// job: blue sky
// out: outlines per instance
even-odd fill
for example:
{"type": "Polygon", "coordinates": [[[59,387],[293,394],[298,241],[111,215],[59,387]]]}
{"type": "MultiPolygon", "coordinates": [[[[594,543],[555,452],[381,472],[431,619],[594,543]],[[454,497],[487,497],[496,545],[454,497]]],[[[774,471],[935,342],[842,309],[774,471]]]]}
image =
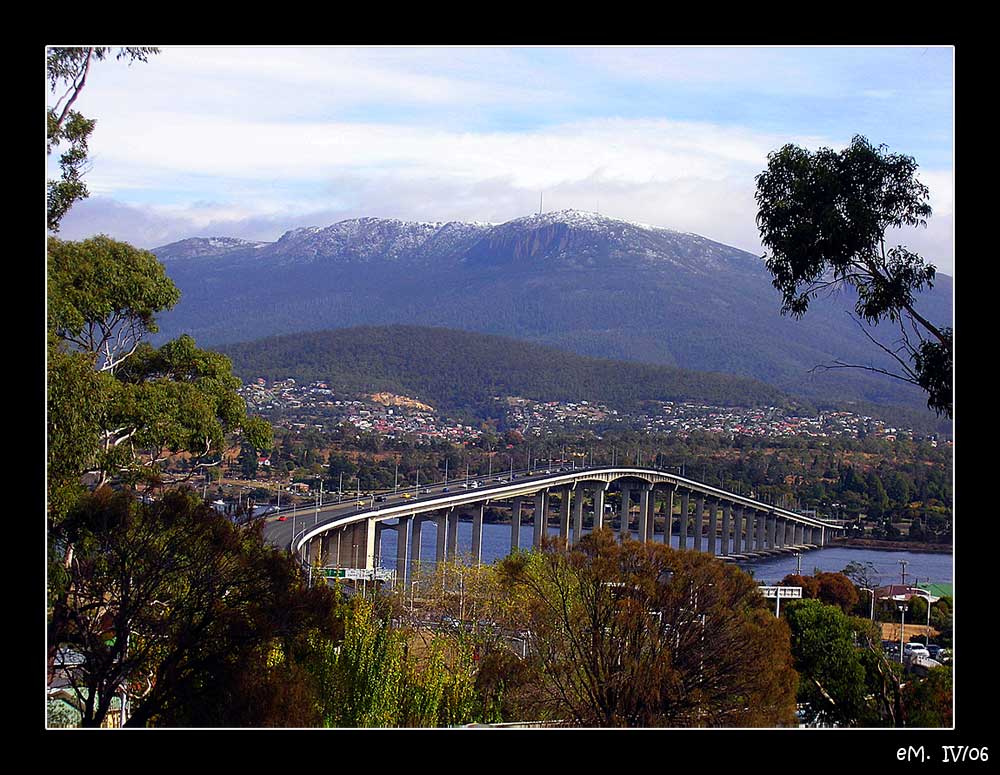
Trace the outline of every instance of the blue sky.
{"type": "Polygon", "coordinates": [[[536,211],[542,191],[546,210],[573,208],[699,234],[758,253],[753,179],[766,165],[767,154],[785,143],[842,149],[856,133],[916,158],[935,210],[927,229],[906,231],[898,240],[953,274],[953,50],[949,47],[363,47],[165,47],[145,64],[98,62],[76,107],[98,121],[91,142],[90,196],[64,218],[61,237],[75,239],[102,232],[147,248],[191,236],[232,236],[273,241],[288,229],[369,215],[426,221],[470,220],[500,222],[536,211]]]}

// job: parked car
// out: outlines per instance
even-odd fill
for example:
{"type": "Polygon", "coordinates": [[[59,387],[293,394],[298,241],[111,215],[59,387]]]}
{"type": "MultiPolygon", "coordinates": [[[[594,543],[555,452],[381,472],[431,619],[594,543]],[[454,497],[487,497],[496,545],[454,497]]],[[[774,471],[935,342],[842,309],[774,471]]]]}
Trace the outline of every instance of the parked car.
{"type": "Polygon", "coordinates": [[[930,654],[929,651],[925,645],[920,643],[908,643],[904,645],[904,657],[917,657],[917,656],[930,658],[930,654]]]}
{"type": "Polygon", "coordinates": [[[384,502],[386,499],[386,497],[382,495],[378,495],[380,496],[376,496],[375,501],[378,502],[384,502]]]}

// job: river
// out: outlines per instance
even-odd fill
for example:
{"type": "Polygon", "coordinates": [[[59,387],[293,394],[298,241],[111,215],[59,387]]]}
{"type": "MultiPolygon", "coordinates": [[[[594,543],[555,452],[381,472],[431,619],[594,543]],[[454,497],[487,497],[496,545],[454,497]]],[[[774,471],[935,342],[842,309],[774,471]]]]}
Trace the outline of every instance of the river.
{"type": "MultiPolygon", "coordinates": [[[[786,575],[795,572],[800,562],[802,575],[812,575],[814,571],[839,572],[852,561],[864,564],[870,562],[880,575],[879,585],[901,584],[901,560],[905,561],[906,583],[927,582],[951,584],[953,580],[953,555],[910,551],[894,551],[839,547],[825,547],[820,549],[803,552],[798,558],[793,555],[781,555],[738,564],[742,569],[750,573],[760,583],[775,584],[786,575]]],[[[483,524],[482,560],[491,563],[506,556],[510,548],[510,524],[483,524]]],[[[396,533],[392,529],[382,532],[380,566],[394,570],[396,564],[396,533]]],[[[433,523],[426,522],[421,530],[421,555],[432,562],[436,551],[436,531],[433,523]]],[[[472,522],[460,521],[458,527],[458,553],[462,555],[471,553],[472,522]]],[[[529,548],[532,542],[532,527],[529,523],[520,528],[520,547],[529,548]]],[[[558,529],[554,526],[549,526],[549,535],[558,535],[558,529]]],[[[678,536],[672,536],[671,545],[677,548],[678,536]]],[[[662,541],[662,535],[657,534],[655,541],[662,541]]]]}

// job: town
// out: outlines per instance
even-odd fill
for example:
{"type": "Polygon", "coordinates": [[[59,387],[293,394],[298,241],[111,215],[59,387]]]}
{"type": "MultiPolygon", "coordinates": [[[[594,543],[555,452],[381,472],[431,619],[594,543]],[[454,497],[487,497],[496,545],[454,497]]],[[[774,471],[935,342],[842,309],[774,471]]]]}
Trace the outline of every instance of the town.
{"type": "MultiPolygon", "coordinates": [[[[494,396],[501,429],[517,430],[525,437],[551,435],[563,431],[588,429],[597,434],[610,430],[628,430],[651,433],[670,433],[684,436],[696,432],[763,437],[835,437],[927,440],[933,447],[938,445],[937,436],[917,434],[911,429],[893,427],[877,418],[845,411],[824,411],[813,417],[791,415],[777,407],[722,407],[692,402],[648,401],[643,411],[631,414],[588,400],[545,402],[510,396],[494,396]]],[[[391,440],[409,436],[420,442],[442,441],[459,442],[477,440],[484,432],[482,428],[444,416],[431,406],[414,399],[385,392],[362,395],[336,395],[326,382],[318,381],[300,385],[291,377],[271,382],[257,377],[240,390],[250,409],[267,419],[295,430],[311,428],[326,432],[346,423],[361,431],[375,432],[391,440]]]]}

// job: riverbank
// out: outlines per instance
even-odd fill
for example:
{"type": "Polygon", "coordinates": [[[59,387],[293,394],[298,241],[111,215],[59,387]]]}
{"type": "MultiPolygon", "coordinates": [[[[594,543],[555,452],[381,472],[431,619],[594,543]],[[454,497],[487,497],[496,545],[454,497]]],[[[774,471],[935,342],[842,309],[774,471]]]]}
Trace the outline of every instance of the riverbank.
{"type": "Polygon", "coordinates": [[[826,545],[848,548],[891,551],[906,551],[926,553],[952,554],[952,546],[948,544],[942,544],[919,542],[889,541],[882,540],[855,538],[831,538],[826,545]]]}

